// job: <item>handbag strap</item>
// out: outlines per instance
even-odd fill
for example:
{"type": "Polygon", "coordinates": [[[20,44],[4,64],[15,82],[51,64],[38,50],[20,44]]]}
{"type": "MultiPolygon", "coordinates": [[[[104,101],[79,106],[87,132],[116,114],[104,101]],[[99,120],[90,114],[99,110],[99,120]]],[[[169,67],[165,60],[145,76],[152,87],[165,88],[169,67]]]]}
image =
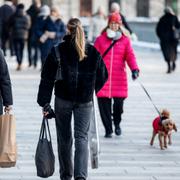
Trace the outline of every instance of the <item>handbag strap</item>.
{"type": "Polygon", "coordinates": [[[41,128],[39,138],[39,140],[44,138],[47,139],[47,134],[49,137],[50,143],[51,141],[51,137],[49,125],[48,120],[47,118],[43,117],[41,128]]]}
{"type": "Polygon", "coordinates": [[[43,139],[44,133],[44,127],[45,129],[44,122],[45,124],[44,118],[43,118],[40,131],[39,140],[42,139],[43,139]]]}
{"type": "Polygon", "coordinates": [[[55,51],[55,54],[58,62],[60,65],[60,56],[59,45],[55,45],[54,47],[55,51]]]}
{"type": "Polygon", "coordinates": [[[180,29],[176,27],[176,19],[174,15],[173,19],[174,17],[172,27],[173,30],[180,29]]]}
{"type": "MultiPolygon", "coordinates": [[[[51,141],[51,135],[49,125],[48,119],[46,117],[45,120],[47,128],[50,141],[51,141]]],[[[46,135],[47,135],[47,134],[46,133],[46,135]]]]}
{"type": "Polygon", "coordinates": [[[113,41],[110,45],[105,51],[102,56],[102,58],[104,58],[112,47],[113,47],[118,40],[113,40],[113,41]]]}

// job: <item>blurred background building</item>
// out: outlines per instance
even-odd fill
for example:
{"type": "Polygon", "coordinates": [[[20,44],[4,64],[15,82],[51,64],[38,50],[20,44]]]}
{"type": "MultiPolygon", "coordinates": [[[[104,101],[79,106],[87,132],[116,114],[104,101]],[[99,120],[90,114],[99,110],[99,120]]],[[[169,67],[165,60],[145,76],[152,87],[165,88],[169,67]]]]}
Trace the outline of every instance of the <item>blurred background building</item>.
{"type": "MultiPolygon", "coordinates": [[[[180,16],[180,0],[42,0],[40,1],[44,4],[53,5],[59,6],[60,9],[62,14],[65,18],[68,18],[72,16],[89,16],[95,12],[100,5],[104,7],[106,13],[108,13],[109,7],[112,2],[118,2],[121,6],[121,10],[124,15],[128,18],[141,17],[151,17],[149,18],[159,17],[162,15],[164,7],[168,5],[172,7],[176,14],[180,16]]],[[[20,2],[25,3],[26,7],[28,8],[28,7],[32,2],[32,0],[12,0],[15,4],[20,3],[20,2]]],[[[4,0],[0,0],[0,4],[3,4],[4,0]]]]}
{"type": "MultiPolygon", "coordinates": [[[[112,2],[116,2],[120,4],[122,13],[126,18],[134,32],[136,33],[140,40],[153,42],[157,42],[158,40],[154,32],[156,24],[160,16],[162,16],[163,12],[164,9],[167,5],[172,7],[175,13],[180,17],[180,0],[40,0],[43,4],[47,4],[51,6],[54,5],[59,8],[64,21],[67,22],[67,20],[71,17],[82,17],[86,19],[96,12],[99,6],[103,7],[105,11],[106,15],[108,15],[109,9],[110,6],[112,2]]],[[[12,0],[15,4],[20,3],[24,3],[27,9],[31,4],[32,4],[33,0],[12,0]]],[[[0,5],[3,4],[4,0],[0,0],[0,5]]]]}

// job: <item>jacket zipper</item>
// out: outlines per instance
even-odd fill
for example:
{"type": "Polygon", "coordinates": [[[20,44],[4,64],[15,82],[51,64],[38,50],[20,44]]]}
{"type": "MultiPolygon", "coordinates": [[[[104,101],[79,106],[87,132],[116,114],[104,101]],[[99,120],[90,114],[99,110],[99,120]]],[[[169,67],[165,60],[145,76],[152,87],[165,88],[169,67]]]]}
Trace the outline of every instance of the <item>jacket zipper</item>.
{"type": "Polygon", "coordinates": [[[111,98],[112,90],[111,85],[112,87],[112,69],[113,59],[114,49],[112,46],[111,57],[110,70],[110,79],[109,92],[109,98],[111,98]]]}

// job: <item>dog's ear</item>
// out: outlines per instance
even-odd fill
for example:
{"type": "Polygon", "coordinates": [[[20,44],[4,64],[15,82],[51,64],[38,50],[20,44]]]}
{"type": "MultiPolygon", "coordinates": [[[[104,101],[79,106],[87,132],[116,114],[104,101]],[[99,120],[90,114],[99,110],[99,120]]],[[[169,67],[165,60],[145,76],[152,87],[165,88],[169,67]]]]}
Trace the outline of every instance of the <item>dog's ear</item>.
{"type": "Polygon", "coordinates": [[[176,132],[177,132],[177,128],[175,123],[173,123],[173,128],[175,131],[176,132]]]}

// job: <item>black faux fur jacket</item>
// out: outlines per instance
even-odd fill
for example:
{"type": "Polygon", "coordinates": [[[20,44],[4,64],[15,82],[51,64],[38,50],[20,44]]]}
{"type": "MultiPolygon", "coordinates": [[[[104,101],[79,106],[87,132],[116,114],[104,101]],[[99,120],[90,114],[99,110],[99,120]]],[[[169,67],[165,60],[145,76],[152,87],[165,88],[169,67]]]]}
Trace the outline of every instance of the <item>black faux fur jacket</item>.
{"type": "Polygon", "coordinates": [[[86,46],[86,53],[87,57],[83,60],[79,62],[79,57],[72,40],[70,35],[64,37],[64,42],[60,43],[58,47],[60,52],[62,72],[63,76],[63,80],[59,81],[55,81],[55,77],[57,70],[58,64],[55,53],[55,49],[53,47],[47,58],[42,70],[40,83],[39,88],[37,101],[39,105],[43,107],[46,103],[50,103],[53,89],[55,86],[55,96],[67,100],[79,103],[83,103],[91,101],[93,97],[94,90],[97,92],[102,88],[108,77],[107,69],[99,53],[92,45],[88,44],[86,46]]]}

